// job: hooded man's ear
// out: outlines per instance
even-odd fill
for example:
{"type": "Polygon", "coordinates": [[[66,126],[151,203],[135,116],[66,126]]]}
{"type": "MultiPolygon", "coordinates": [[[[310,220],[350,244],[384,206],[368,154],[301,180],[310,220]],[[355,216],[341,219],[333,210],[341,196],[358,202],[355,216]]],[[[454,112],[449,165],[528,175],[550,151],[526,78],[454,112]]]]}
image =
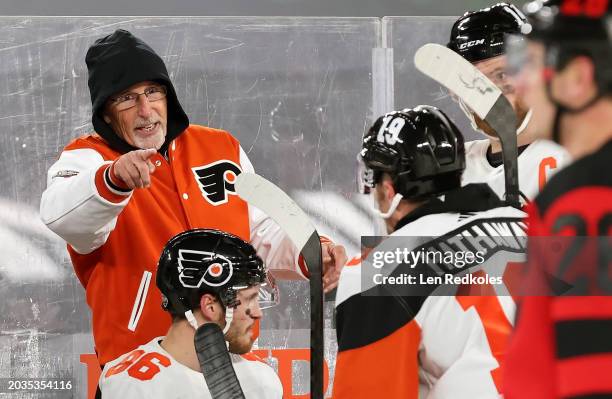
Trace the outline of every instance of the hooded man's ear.
{"type": "Polygon", "coordinates": [[[110,114],[109,110],[110,111],[108,103],[107,103],[98,111],[98,115],[101,116],[105,123],[107,123],[109,126],[111,123],[111,119],[109,115],[110,114]]]}

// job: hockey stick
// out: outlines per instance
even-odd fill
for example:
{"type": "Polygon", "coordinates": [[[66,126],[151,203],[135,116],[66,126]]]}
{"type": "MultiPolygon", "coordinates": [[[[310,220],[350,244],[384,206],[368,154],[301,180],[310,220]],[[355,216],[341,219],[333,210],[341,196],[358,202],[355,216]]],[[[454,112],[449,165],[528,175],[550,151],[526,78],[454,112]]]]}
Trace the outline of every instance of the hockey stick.
{"type": "Polygon", "coordinates": [[[322,275],[322,256],[320,238],[313,224],[305,213],[287,194],[274,184],[257,174],[244,172],[238,175],[234,183],[236,192],[242,199],[260,209],[275,221],[284,230],[301,253],[310,273],[310,292],[311,322],[310,353],[311,357],[310,370],[310,390],[312,399],[324,399],[323,384],[324,340],[323,335],[323,298],[322,275]]]}
{"type": "Polygon", "coordinates": [[[213,399],[245,399],[244,395],[237,377],[229,354],[224,336],[220,326],[215,323],[205,323],[199,327],[196,331],[194,339],[195,348],[202,372],[209,390],[213,399]]]}
{"type": "Polygon", "coordinates": [[[475,67],[461,56],[443,45],[430,43],[418,48],[414,58],[416,68],[429,77],[441,84],[456,95],[483,120],[489,124],[497,134],[501,144],[505,178],[506,198],[506,204],[516,207],[520,207],[520,195],[518,183],[518,153],[516,131],[517,125],[515,112],[510,104],[499,88],[475,67]]]}

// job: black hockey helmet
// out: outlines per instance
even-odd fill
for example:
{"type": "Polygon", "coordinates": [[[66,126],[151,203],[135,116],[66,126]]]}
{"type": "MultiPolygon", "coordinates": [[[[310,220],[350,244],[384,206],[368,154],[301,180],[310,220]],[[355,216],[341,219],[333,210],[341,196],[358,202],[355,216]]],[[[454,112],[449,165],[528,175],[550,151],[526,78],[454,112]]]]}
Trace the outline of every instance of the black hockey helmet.
{"type": "Polygon", "coordinates": [[[464,140],[462,134],[452,121],[438,108],[426,105],[420,105],[412,109],[390,112],[378,118],[363,138],[362,148],[358,157],[361,167],[360,176],[362,192],[367,192],[377,184],[385,171],[392,177],[394,186],[397,192],[407,199],[422,199],[440,194],[446,191],[460,187],[462,173],[465,168],[465,159],[464,140]]]}
{"type": "Polygon", "coordinates": [[[165,245],[158,263],[156,283],[162,294],[162,307],[173,315],[182,315],[186,312],[198,308],[201,296],[207,293],[216,295],[224,306],[232,308],[238,306],[235,291],[264,283],[266,279],[266,270],[262,260],[251,245],[240,238],[225,232],[209,229],[196,229],[186,231],[175,236],[165,245]]]}
{"type": "Polygon", "coordinates": [[[585,55],[592,59],[596,70],[596,81],[601,95],[612,93],[612,2],[605,0],[582,1],[568,0],[539,0],[528,3],[523,7],[529,21],[522,29],[523,33],[528,39],[542,42],[546,48],[546,66],[555,70],[562,70],[569,61],[577,56],[585,55]]]}
{"type": "Polygon", "coordinates": [[[451,30],[450,39],[447,47],[456,52],[470,62],[473,63],[504,54],[506,35],[511,34],[520,34],[522,26],[525,22],[525,18],[521,11],[513,5],[506,3],[499,3],[493,6],[476,11],[467,12],[454,23],[451,30]]]}

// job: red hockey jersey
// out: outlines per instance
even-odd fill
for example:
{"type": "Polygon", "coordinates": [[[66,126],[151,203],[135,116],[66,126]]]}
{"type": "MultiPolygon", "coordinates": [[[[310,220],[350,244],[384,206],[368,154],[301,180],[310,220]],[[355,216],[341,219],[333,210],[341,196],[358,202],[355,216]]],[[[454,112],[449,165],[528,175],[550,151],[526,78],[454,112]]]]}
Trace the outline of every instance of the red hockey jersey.
{"type": "Polygon", "coordinates": [[[536,243],[553,236],[567,236],[568,240],[561,251],[550,251],[530,243],[528,283],[550,281],[550,275],[567,284],[582,296],[560,295],[537,295],[524,297],[520,304],[519,318],[507,355],[504,393],[507,399],[566,399],[612,397],[612,300],[612,276],[610,272],[612,249],[610,238],[612,231],[612,175],[609,171],[612,158],[612,141],[598,151],[579,160],[558,173],[546,186],[529,209],[529,235],[536,243]]]}

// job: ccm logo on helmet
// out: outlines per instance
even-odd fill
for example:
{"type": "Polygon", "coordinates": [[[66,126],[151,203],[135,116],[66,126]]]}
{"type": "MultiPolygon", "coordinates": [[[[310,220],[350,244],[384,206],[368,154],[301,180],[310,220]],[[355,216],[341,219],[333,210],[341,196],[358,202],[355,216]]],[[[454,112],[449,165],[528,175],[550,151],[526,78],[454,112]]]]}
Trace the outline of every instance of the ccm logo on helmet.
{"type": "Polygon", "coordinates": [[[212,205],[216,206],[224,204],[228,202],[228,195],[236,195],[234,184],[235,179],[242,171],[239,165],[229,160],[220,160],[203,166],[191,168],[204,198],[212,205]]]}
{"type": "Polygon", "coordinates": [[[461,50],[472,47],[472,46],[484,44],[485,39],[478,39],[480,40],[475,40],[460,44],[458,48],[461,50]]]}
{"type": "Polygon", "coordinates": [[[179,254],[178,263],[179,280],[184,287],[189,288],[200,288],[203,283],[209,286],[215,287],[219,287],[228,283],[233,274],[233,264],[228,258],[216,253],[205,251],[179,249],[178,254],[179,254]],[[202,267],[206,267],[205,271],[202,267]]]}

